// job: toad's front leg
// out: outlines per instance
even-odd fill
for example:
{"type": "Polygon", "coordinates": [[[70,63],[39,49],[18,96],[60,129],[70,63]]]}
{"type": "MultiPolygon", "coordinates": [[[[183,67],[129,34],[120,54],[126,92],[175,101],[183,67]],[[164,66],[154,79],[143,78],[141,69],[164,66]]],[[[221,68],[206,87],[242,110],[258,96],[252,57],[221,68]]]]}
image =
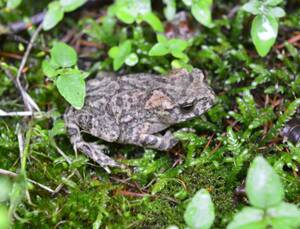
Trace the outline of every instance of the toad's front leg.
{"type": "Polygon", "coordinates": [[[84,141],[81,134],[79,126],[77,125],[75,120],[69,120],[73,118],[66,116],[65,119],[67,130],[69,134],[71,143],[73,144],[74,149],[75,153],[78,150],[82,152],[99,164],[102,167],[109,173],[110,173],[110,171],[109,167],[122,167],[122,165],[111,158],[104,153],[108,151],[108,150],[106,146],[102,145],[99,145],[95,143],[89,143],[84,141]]]}

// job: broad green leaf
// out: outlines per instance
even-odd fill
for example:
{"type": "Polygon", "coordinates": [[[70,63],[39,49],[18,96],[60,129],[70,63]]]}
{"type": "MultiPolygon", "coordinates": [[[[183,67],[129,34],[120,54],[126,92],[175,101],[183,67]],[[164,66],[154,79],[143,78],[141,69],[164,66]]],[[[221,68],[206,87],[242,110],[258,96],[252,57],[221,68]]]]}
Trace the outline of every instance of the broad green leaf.
{"type": "Polygon", "coordinates": [[[56,83],[58,90],[63,97],[74,107],[77,109],[81,109],[83,107],[84,103],[85,93],[86,95],[85,88],[85,82],[79,71],[76,73],[70,74],[60,75],[57,80],[56,83]]]}
{"type": "Polygon", "coordinates": [[[181,61],[188,62],[189,59],[188,56],[184,53],[180,51],[176,50],[169,49],[172,50],[171,53],[174,57],[181,59],[181,61]]]}
{"type": "Polygon", "coordinates": [[[274,44],[275,43],[278,32],[278,24],[277,19],[269,15],[268,16],[264,15],[257,15],[254,19],[252,23],[251,30],[251,34],[252,40],[260,56],[265,56],[270,50],[274,44]]]}
{"type": "Polygon", "coordinates": [[[52,66],[49,60],[45,59],[44,61],[43,59],[42,65],[42,69],[44,74],[51,79],[53,79],[57,74],[56,68],[52,66]]]}
{"type": "Polygon", "coordinates": [[[57,1],[53,1],[55,2],[51,2],[48,7],[48,10],[43,21],[43,29],[46,31],[51,29],[57,25],[63,18],[64,14],[64,12],[59,2],[57,1]]]}
{"type": "Polygon", "coordinates": [[[9,9],[14,9],[18,7],[22,2],[22,0],[7,0],[6,7],[9,9]]]}
{"type": "Polygon", "coordinates": [[[114,10],[115,13],[118,18],[125,23],[131,24],[132,23],[136,20],[139,15],[144,15],[150,12],[151,12],[151,4],[150,0],[138,0],[140,1],[132,0],[118,0],[116,3],[114,10]]]}
{"type": "Polygon", "coordinates": [[[192,14],[196,19],[196,20],[202,24],[207,27],[212,27],[212,17],[211,13],[212,7],[212,0],[195,0],[197,1],[193,2],[191,10],[192,14]]]}
{"type": "Polygon", "coordinates": [[[131,42],[130,40],[126,40],[126,41],[119,45],[118,49],[118,53],[116,55],[113,59],[114,59],[113,63],[113,67],[115,71],[120,69],[121,67],[124,63],[127,57],[131,52],[131,42]]]}
{"type": "MultiPolygon", "coordinates": [[[[181,69],[183,68],[189,70],[187,71],[192,71],[193,67],[186,62],[181,59],[175,59],[177,60],[173,60],[171,63],[172,69],[181,69]]],[[[189,153],[190,149],[191,149],[196,145],[194,144],[189,144],[188,151],[189,153]]],[[[188,158],[187,157],[187,162],[189,162],[188,158]]],[[[193,152],[194,154],[194,151],[193,152]]]]}
{"type": "Polygon", "coordinates": [[[151,56],[163,56],[169,53],[169,51],[167,47],[161,43],[158,43],[156,44],[150,49],[149,54],[151,56]]]}
{"type": "Polygon", "coordinates": [[[241,211],[236,214],[235,214],[234,218],[227,227],[227,229],[266,229],[267,223],[268,222],[264,220],[264,211],[259,209],[247,207],[246,207],[241,210],[241,211]]]}
{"type": "Polygon", "coordinates": [[[63,8],[64,13],[65,12],[69,12],[73,11],[81,6],[85,3],[86,3],[87,0],[60,0],[60,3],[63,8]]]}
{"type": "Polygon", "coordinates": [[[273,229],[286,229],[299,228],[300,226],[300,211],[297,207],[296,205],[282,202],[284,203],[282,203],[274,207],[267,210],[267,214],[270,218],[271,224],[273,229]]]}
{"type": "Polygon", "coordinates": [[[157,38],[158,42],[164,44],[166,47],[168,44],[168,39],[166,38],[167,37],[161,34],[157,34],[157,38]]]}
{"type": "Polygon", "coordinates": [[[150,12],[142,16],[143,21],[147,22],[152,28],[154,31],[158,32],[162,32],[164,31],[163,26],[159,18],[154,14],[150,12]]]}
{"type": "Polygon", "coordinates": [[[51,57],[55,63],[62,67],[70,67],[76,64],[77,62],[77,54],[75,50],[70,46],[62,42],[57,42],[55,43],[54,43],[53,47],[50,52],[51,53],[51,57]]]}
{"type": "Polygon", "coordinates": [[[164,9],[164,14],[168,21],[170,21],[175,17],[176,11],[176,1],[174,0],[163,0],[164,4],[166,4],[166,7],[164,9]]]}
{"type": "Polygon", "coordinates": [[[260,6],[261,8],[263,3],[257,0],[253,0],[251,1],[250,1],[242,6],[242,8],[243,10],[252,14],[256,15],[260,13],[260,6]]]}
{"type": "Polygon", "coordinates": [[[274,17],[281,18],[279,17],[284,17],[286,14],[284,10],[285,9],[283,9],[280,7],[276,7],[272,8],[268,11],[270,11],[270,15],[274,17]]]}
{"type": "Polygon", "coordinates": [[[0,228],[3,229],[7,229],[11,228],[10,226],[10,222],[7,209],[4,206],[0,205],[0,228]]]}
{"type": "Polygon", "coordinates": [[[170,39],[168,43],[169,45],[169,49],[171,50],[178,51],[182,51],[186,49],[188,45],[187,41],[180,39],[171,39],[171,41],[170,39]]]}
{"type": "Polygon", "coordinates": [[[283,186],[280,180],[280,178],[273,169],[268,163],[262,156],[257,156],[254,160],[249,168],[246,180],[246,192],[250,202],[253,206],[264,209],[275,205],[281,202],[284,196],[284,191],[283,186]]]}
{"type": "Polygon", "coordinates": [[[114,58],[116,58],[119,52],[119,47],[115,46],[111,48],[110,49],[108,53],[109,57],[114,58]]]}
{"type": "Polygon", "coordinates": [[[190,228],[195,229],[207,229],[211,227],[214,221],[215,215],[214,211],[214,207],[209,193],[207,190],[203,189],[199,190],[192,199],[187,206],[187,207],[184,214],[184,219],[186,223],[190,228]]]}
{"type": "Polygon", "coordinates": [[[125,60],[125,64],[129,66],[133,66],[137,64],[139,59],[138,58],[137,54],[136,53],[132,53],[128,55],[125,60]]]}
{"type": "Polygon", "coordinates": [[[123,22],[128,24],[132,24],[135,20],[135,16],[134,16],[129,12],[128,11],[126,8],[122,8],[120,9],[116,12],[116,14],[117,18],[123,22]]]}
{"type": "Polygon", "coordinates": [[[284,1],[282,0],[267,0],[263,3],[266,5],[275,6],[281,3],[282,2],[284,1]]]}

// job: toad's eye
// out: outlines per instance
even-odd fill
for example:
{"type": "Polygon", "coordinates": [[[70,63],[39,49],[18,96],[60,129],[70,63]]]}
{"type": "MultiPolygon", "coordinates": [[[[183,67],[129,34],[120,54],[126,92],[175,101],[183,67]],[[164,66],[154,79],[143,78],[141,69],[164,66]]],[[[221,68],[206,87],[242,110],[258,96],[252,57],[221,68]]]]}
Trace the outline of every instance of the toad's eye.
{"type": "Polygon", "coordinates": [[[189,112],[193,111],[194,107],[194,103],[183,103],[185,104],[181,104],[180,107],[181,111],[184,112],[189,112]]]}

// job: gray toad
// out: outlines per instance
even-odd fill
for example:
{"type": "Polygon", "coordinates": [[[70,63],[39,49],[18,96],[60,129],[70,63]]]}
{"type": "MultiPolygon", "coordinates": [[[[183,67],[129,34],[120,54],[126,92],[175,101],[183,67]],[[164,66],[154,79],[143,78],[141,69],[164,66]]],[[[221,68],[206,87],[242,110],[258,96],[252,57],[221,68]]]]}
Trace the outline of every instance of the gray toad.
{"type": "Polygon", "coordinates": [[[85,104],[81,110],[77,110],[71,107],[67,110],[64,117],[68,133],[75,150],[79,150],[83,152],[108,171],[108,166],[120,166],[118,163],[105,154],[105,146],[92,143],[85,142],[80,132],[84,132],[109,142],[115,142],[127,144],[131,144],[164,151],[172,148],[178,142],[168,130],[163,136],[156,134],[174,124],[179,123],[200,116],[214,104],[215,98],[214,92],[208,86],[205,82],[203,73],[200,69],[195,69],[190,73],[184,69],[173,71],[166,76],[162,76],[151,74],[134,74],[121,76],[117,76],[111,73],[101,73],[94,79],[88,80],[85,104]]]}

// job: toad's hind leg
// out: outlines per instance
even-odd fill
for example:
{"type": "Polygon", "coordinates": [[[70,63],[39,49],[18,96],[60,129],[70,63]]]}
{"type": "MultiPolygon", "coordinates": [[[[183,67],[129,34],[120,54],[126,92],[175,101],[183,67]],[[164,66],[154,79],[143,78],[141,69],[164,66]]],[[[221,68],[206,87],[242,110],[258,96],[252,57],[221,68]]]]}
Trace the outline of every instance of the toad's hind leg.
{"type": "Polygon", "coordinates": [[[170,131],[167,131],[164,136],[160,136],[148,134],[142,134],[136,135],[132,140],[131,138],[131,143],[139,145],[143,147],[155,149],[163,151],[167,151],[174,147],[178,142],[178,140],[173,137],[170,131]]]}
{"type": "Polygon", "coordinates": [[[102,167],[109,173],[110,173],[109,165],[111,167],[122,167],[122,165],[111,158],[104,153],[108,151],[107,147],[103,145],[99,145],[95,143],[91,143],[85,142],[83,138],[82,137],[79,126],[77,125],[76,120],[73,115],[70,115],[72,109],[71,109],[66,113],[64,118],[65,120],[67,131],[69,134],[71,143],[73,144],[74,149],[75,153],[78,150],[84,153],[89,157],[99,164],[102,167]]]}

